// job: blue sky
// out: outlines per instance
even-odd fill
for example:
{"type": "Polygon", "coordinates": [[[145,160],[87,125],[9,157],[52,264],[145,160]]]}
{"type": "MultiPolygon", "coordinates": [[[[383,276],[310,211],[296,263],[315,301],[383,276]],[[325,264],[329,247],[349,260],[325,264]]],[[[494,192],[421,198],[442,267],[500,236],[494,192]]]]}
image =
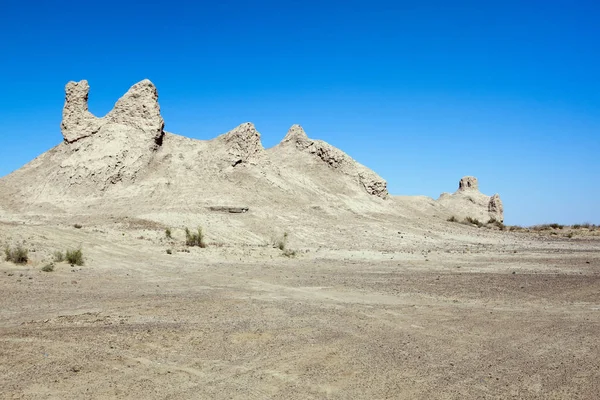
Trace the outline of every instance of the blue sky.
{"type": "Polygon", "coordinates": [[[442,191],[453,192],[463,174],[478,176],[483,193],[501,193],[507,224],[600,222],[600,4],[590,1],[452,1],[301,1],[139,2],[117,1],[87,2],[61,1],[48,2],[3,0],[0,9],[0,48],[3,57],[0,66],[0,176],[6,175],[61,141],[60,122],[66,81],[86,79],[91,83],[90,111],[102,117],[131,85],[147,77],[157,85],[167,131],[206,140],[249,120],[255,123],[267,148],[277,143],[293,123],[301,123],[310,136],[334,144],[387,179],[391,194],[422,194],[437,198],[442,191]]]}

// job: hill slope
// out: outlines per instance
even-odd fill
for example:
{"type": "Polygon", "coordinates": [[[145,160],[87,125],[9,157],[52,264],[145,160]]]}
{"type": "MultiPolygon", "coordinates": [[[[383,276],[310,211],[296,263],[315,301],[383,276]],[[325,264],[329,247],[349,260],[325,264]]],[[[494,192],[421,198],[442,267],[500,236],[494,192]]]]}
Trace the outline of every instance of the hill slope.
{"type": "Polygon", "coordinates": [[[156,88],[150,81],[144,80],[131,87],[106,116],[98,118],[88,111],[89,84],[85,81],[67,83],[61,128],[65,141],[0,181],[0,203],[3,213],[28,213],[34,215],[83,215],[96,219],[127,216],[147,219],[168,225],[200,224],[210,226],[214,235],[244,242],[257,242],[272,234],[274,227],[294,227],[305,240],[330,240],[332,231],[351,230],[364,225],[371,235],[385,237],[396,232],[399,224],[427,227],[425,220],[435,217],[445,218],[459,209],[461,215],[501,215],[502,209],[488,210],[487,196],[471,191],[471,196],[442,196],[438,202],[428,198],[389,196],[385,180],[338,149],[322,141],[310,139],[299,125],[293,125],[280,144],[265,150],[254,124],[246,123],[209,141],[196,140],[165,132],[156,88]],[[237,209],[251,211],[234,218],[226,213],[237,209]]]}

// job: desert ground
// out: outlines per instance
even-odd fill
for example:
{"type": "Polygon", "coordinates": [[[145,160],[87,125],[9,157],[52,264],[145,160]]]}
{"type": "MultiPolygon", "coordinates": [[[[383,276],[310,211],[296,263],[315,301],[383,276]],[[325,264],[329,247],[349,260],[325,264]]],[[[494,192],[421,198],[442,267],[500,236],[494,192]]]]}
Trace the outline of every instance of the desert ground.
{"type": "Polygon", "coordinates": [[[445,222],[421,230],[399,231],[397,248],[371,250],[359,247],[360,233],[343,239],[346,245],[296,247],[292,258],[270,244],[236,245],[209,242],[207,248],[185,247],[183,230],[173,228],[173,239],[166,239],[163,227],[141,220],[125,219],[103,224],[90,218],[77,230],[70,220],[36,218],[6,221],[0,223],[0,242],[26,244],[30,258],[26,266],[0,261],[0,394],[6,399],[89,399],[112,398],[135,399],[502,399],[596,399],[600,390],[600,245],[599,236],[567,237],[492,230],[445,222]],[[67,248],[80,245],[86,258],[84,267],[57,263],[54,272],[41,272],[55,250],[67,248]],[[443,240],[428,232],[435,228],[445,235],[443,240]],[[405,236],[413,241],[404,244],[400,237],[405,236]]]}
{"type": "Polygon", "coordinates": [[[10,399],[599,399],[600,387],[600,229],[596,227],[563,228],[558,226],[530,231],[505,229],[501,196],[481,194],[476,177],[463,176],[455,193],[443,193],[437,200],[423,196],[396,196],[389,193],[385,179],[326,142],[310,139],[300,125],[293,125],[279,144],[265,150],[256,126],[248,122],[211,140],[196,140],[165,132],[156,89],[148,79],[133,85],[106,116],[99,118],[88,112],[88,81],[67,83],[62,125],[63,142],[0,180],[0,245],[10,250],[0,261],[0,397],[10,399]],[[84,263],[60,261],[55,253],[81,249],[84,263]],[[195,230],[202,227],[202,240],[187,240],[185,229],[195,230]],[[27,259],[13,252],[21,247],[27,259]]]}

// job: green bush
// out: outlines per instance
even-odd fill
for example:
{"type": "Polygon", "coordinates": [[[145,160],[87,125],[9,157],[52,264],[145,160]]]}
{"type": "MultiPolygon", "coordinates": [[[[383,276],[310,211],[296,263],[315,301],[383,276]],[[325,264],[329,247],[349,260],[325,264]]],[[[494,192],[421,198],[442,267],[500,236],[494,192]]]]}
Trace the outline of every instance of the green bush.
{"type": "Polygon", "coordinates": [[[16,264],[26,264],[28,261],[28,250],[19,245],[16,248],[12,249],[8,246],[5,249],[5,257],[6,261],[12,262],[16,264]]]}
{"type": "Polygon", "coordinates": [[[201,227],[198,227],[197,232],[198,233],[193,233],[187,228],[185,229],[186,235],[186,245],[191,247],[196,246],[201,248],[205,248],[206,247],[206,243],[204,241],[204,237],[203,232],[201,227]]]}
{"type": "Polygon", "coordinates": [[[83,266],[84,265],[83,254],[81,249],[76,249],[78,250],[67,250],[65,256],[66,261],[71,265],[83,266]]]}
{"type": "Polygon", "coordinates": [[[448,218],[447,221],[450,222],[458,222],[458,219],[454,216],[452,216],[448,218]]]}
{"type": "Polygon", "coordinates": [[[167,228],[165,231],[165,235],[167,239],[172,239],[172,233],[170,228],[167,228]]]}

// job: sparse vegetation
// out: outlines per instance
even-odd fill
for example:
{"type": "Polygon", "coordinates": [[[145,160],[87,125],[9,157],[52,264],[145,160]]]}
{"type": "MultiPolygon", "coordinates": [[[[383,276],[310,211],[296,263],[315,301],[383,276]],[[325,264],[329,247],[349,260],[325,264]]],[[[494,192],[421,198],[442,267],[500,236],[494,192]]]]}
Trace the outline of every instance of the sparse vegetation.
{"type": "Polygon", "coordinates": [[[289,236],[287,232],[284,232],[284,233],[281,239],[277,240],[275,244],[275,247],[282,251],[284,251],[285,250],[287,245],[288,237],[289,236]]]}
{"type": "Polygon", "coordinates": [[[193,233],[187,228],[185,229],[186,235],[186,245],[192,247],[196,246],[201,248],[205,248],[206,244],[204,240],[204,235],[201,227],[197,227],[197,233],[193,233]]]}
{"type": "Polygon", "coordinates": [[[81,248],[74,250],[67,250],[65,256],[66,261],[71,265],[83,266],[84,264],[83,254],[81,248]]]}
{"type": "Polygon", "coordinates": [[[296,256],[296,251],[289,249],[285,249],[282,254],[283,254],[283,256],[290,258],[292,258],[296,256]]]}
{"type": "Polygon", "coordinates": [[[506,227],[502,222],[495,219],[496,218],[492,218],[488,221],[488,225],[495,226],[501,230],[505,230],[506,228],[506,227]]]}
{"type": "Polygon", "coordinates": [[[564,225],[556,223],[550,223],[548,224],[541,224],[528,227],[514,226],[504,227],[512,232],[517,231],[532,233],[545,234],[557,236],[560,233],[557,231],[567,231],[564,235],[564,237],[572,238],[575,234],[582,233],[581,230],[592,232],[599,226],[589,223],[568,225],[564,225]]]}
{"type": "Polygon", "coordinates": [[[599,228],[600,226],[586,222],[586,223],[579,224],[575,224],[570,227],[573,229],[585,229],[594,230],[599,228]]]}
{"type": "Polygon", "coordinates": [[[288,248],[288,242],[289,236],[288,232],[284,232],[282,236],[280,238],[276,239],[272,239],[272,243],[273,247],[278,249],[282,251],[282,255],[286,257],[291,258],[296,256],[296,251],[288,248]]]}
{"type": "Polygon", "coordinates": [[[467,216],[461,222],[456,216],[452,216],[447,219],[448,222],[454,222],[461,223],[467,225],[475,225],[481,228],[481,227],[485,226],[490,228],[494,226],[501,230],[505,230],[506,226],[500,221],[495,218],[490,218],[486,225],[482,222],[475,218],[467,216]]]}
{"type": "Polygon", "coordinates": [[[566,226],[556,223],[552,223],[550,224],[544,224],[532,226],[533,227],[529,228],[535,231],[542,231],[556,229],[562,229],[566,226]]]}
{"type": "Polygon", "coordinates": [[[63,262],[65,259],[65,254],[60,251],[55,251],[53,255],[54,262],[63,262]]]}
{"type": "Polygon", "coordinates": [[[80,229],[82,228],[82,225],[80,224],[74,224],[73,226],[75,227],[73,228],[80,229]]]}
{"type": "Polygon", "coordinates": [[[54,270],[55,265],[52,261],[51,263],[45,265],[41,270],[41,271],[46,272],[53,272],[54,270]]]}
{"type": "Polygon", "coordinates": [[[166,252],[167,254],[171,255],[172,254],[172,250],[171,249],[167,249],[166,252]]]}
{"type": "Polygon", "coordinates": [[[28,250],[19,245],[13,249],[8,246],[5,249],[5,260],[17,264],[26,264],[28,261],[28,250]]]}
{"type": "Polygon", "coordinates": [[[482,227],[483,225],[483,223],[478,220],[478,219],[470,217],[465,217],[464,222],[470,224],[475,225],[479,227],[482,227]]]}
{"type": "Polygon", "coordinates": [[[170,228],[167,228],[165,231],[165,235],[168,240],[172,239],[172,232],[170,228]]]}

